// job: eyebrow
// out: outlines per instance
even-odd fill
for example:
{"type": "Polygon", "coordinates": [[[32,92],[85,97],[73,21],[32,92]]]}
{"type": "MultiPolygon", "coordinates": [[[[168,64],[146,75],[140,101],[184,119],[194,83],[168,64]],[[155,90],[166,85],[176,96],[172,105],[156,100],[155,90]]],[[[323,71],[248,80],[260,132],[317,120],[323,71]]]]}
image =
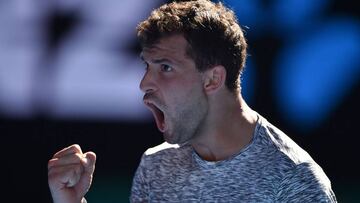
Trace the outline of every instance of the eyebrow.
{"type": "MultiPolygon", "coordinates": [[[[170,60],[165,58],[161,58],[159,59],[155,59],[151,60],[151,62],[156,64],[165,63],[169,63],[173,64],[174,63],[170,60]]],[[[142,54],[140,54],[140,57],[142,61],[146,61],[145,60],[142,54]]]]}
{"type": "Polygon", "coordinates": [[[155,59],[151,61],[156,64],[165,63],[174,63],[170,60],[168,59],[163,58],[165,59],[155,59]]]}

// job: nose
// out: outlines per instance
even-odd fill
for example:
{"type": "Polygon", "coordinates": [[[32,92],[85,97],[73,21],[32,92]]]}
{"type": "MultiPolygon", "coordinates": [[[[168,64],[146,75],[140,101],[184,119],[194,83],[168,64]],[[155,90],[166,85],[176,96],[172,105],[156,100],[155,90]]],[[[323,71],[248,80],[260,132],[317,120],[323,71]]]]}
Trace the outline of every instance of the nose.
{"type": "Polygon", "coordinates": [[[140,83],[140,89],[145,93],[150,93],[156,91],[155,74],[154,76],[153,70],[152,72],[150,68],[147,69],[140,83]]]}

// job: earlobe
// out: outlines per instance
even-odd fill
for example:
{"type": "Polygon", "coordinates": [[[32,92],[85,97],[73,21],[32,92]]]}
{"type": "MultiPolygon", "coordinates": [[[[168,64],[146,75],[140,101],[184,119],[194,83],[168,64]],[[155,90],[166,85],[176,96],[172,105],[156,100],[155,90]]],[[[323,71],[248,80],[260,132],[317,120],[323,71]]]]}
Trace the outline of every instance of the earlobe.
{"type": "Polygon", "coordinates": [[[220,65],[217,65],[205,71],[204,77],[204,86],[205,92],[211,94],[216,92],[220,89],[225,85],[226,73],[226,71],[224,67],[220,65]]]}

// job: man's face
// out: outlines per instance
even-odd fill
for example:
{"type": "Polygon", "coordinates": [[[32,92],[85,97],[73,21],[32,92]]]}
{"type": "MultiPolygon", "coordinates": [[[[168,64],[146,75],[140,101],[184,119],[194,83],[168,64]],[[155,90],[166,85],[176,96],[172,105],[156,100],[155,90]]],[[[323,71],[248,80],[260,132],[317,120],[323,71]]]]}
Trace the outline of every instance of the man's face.
{"type": "Polygon", "coordinates": [[[145,93],[144,98],[144,103],[152,112],[155,118],[158,129],[164,134],[164,139],[168,142],[173,144],[177,143],[179,144],[190,140],[196,133],[199,129],[207,113],[208,105],[205,94],[203,90],[202,79],[202,74],[196,69],[195,62],[186,54],[186,50],[188,43],[182,35],[173,35],[169,37],[163,38],[157,43],[150,47],[145,47],[142,52],[141,56],[145,63],[147,68],[140,85],[141,90],[145,93]]]}

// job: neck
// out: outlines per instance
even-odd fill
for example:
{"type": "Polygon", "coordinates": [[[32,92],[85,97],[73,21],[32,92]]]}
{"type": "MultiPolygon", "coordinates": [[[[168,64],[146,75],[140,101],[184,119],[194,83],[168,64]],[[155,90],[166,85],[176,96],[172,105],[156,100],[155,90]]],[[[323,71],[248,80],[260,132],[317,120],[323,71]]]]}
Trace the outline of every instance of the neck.
{"type": "Polygon", "coordinates": [[[201,128],[191,143],[196,152],[205,160],[210,161],[217,161],[226,159],[237,153],[251,142],[255,128],[257,119],[256,113],[250,109],[240,95],[239,96],[235,96],[229,92],[224,92],[223,95],[219,95],[215,98],[209,98],[209,112],[201,128]]]}

